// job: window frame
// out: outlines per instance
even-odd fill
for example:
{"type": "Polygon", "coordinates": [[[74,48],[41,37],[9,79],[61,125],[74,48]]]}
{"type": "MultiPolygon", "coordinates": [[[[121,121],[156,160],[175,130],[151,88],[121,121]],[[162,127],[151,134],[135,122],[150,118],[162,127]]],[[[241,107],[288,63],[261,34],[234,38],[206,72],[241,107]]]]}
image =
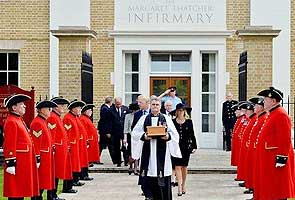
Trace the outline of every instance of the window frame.
{"type": "MultiPolygon", "coordinates": [[[[200,112],[201,118],[201,133],[204,134],[210,134],[216,132],[217,126],[216,126],[218,118],[217,117],[217,100],[218,102],[217,95],[217,80],[218,60],[218,52],[214,51],[202,51],[200,52],[201,62],[201,75],[200,79],[201,89],[201,94],[200,92],[201,98],[200,96],[201,102],[200,100],[201,108],[201,114],[200,112]],[[214,74],[215,80],[215,91],[209,91],[211,90],[204,92],[203,89],[203,85],[202,81],[203,79],[203,75],[211,75],[214,74]],[[210,108],[208,112],[203,111],[203,103],[202,105],[203,99],[203,95],[212,95],[212,93],[215,97],[215,100],[214,111],[210,111],[210,108]],[[210,66],[208,71],[203,71],[203,55],[206,54],[213,54],[215,57],[214,63],[215,65],[214,71],[210,71],[210,66]],[[207,115],[209,120],[211,115],[215,116],[214,117],[214,132],[210,131],[210,126],[208,121],[208,130],[207,132],[203,132],[203,115],[207,115]]],[[[210,61],[210,56],[209,58],[209,63],[210,61]]]]}
{"type": "MultiPolygon", "coordinates": [[[[140,95],[140,62],[140,55],[141,55],[139,51],[125,51],[127,52],[123,52],[124,68],[124,99],[125,103],[131,103],[131,102],[127,102],[127,95],[131,95],[131,100],[132,102],[132,95],[140,95]],[[138,75],[138,91],[132,91],[132,85],[131,86],[131,91],[127,91],[126,84],[126,79],[127,75],[131,75],[136,74],[138,75]],[[137,54],[138,56],[138,71],[132,71],[132,66],[130,67],[131,69],[131,71],[126,71],[127,67],[126,62],[126,55],[129,55],[127,54],[131,54],[131,65],[132,63],[132,54],[137,54]]],[[[132,84],[132,82],[130,83],[132,84]]]]}
{"type": "Polygon", "coordinates": [[[14,72],[12,73],[17,73],[17,77],[18,81],[17,82],[17,86],[21,85],[20,84],[20,52],[18,51],[8,51],[0,50],[0,53],[5,54],[6,54],[7,60],[6,66],[6,70],[1,70],[0,68],[0,73],[1,73],[5,72],[6,74],[6,85],[10,84],[9,83],[9,73],[14,72]],[[18,61],[17,70],[9,70],[9,54],[11,54],[14,53],[18,55],[18,61]]]}
{"type": "Polygon", "coordinates": [[[150,73],[153,74],[168,74],[166,73],[173,74],[186,74],[190,75],[192,72],[192,52],[188,51],[180,52],[182,51],[174,52],[155,52],[151,51],[150,53],[149,51],[150,57],[150,73]],[[172,55],[183,55],[185,54],[189,55],[189,70],[187,71],[172,71],[172,62],[176,62],[177,61],[172,61],[172,55]],[[152,68],[152,55],[169,55],[169,70],[167,71],[153,71],[152,68]]]}

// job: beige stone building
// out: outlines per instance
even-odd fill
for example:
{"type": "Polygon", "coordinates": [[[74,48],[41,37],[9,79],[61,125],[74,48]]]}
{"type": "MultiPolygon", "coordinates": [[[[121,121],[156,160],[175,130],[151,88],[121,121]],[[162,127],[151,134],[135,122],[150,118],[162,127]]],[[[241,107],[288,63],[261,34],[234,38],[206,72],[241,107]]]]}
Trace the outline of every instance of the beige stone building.
{"type": "MultiPolygon", "coordinates": [[[[280,28],[272,28],[272,24],[256,24],[251,13],[254,9],[249,0],[189,0],[185,1],[175,0],[89,0],[83,3],[90,4],[82,15],[89,16],[84,24],[78,24],[79,16],[74,17],[72,22],[65,21],[58,23],[52,10],[56,10],[57,1],[40,1],[30,0],[17,4],[12,0],[0,0],[0,9],[6,13],[0,20],[0,80],[0,84],[14,83],[25,89],[35,86],[37,95],[62,95],[70,99],[82,98],[83,88],[81,73],[82,52],[91,53],[93,68],[93,103],[100,106],[107,95],[122,97],[124,104],[128,105],[139,94],[149,95],[162,93],[168,86],[176,85],[178,94],[185,103],[193,107],[192,114],[198,143],[201,148],[222,148],[222,138],[221,107],[226,92],[231,91],[237,99],[239,92],[238,67],[239,57],[242,52],[247,51],[248,58],[247,71],[247,98],[255,96],[258,91],[276,83],[273,65],[274,40],[280,35],[280,28]],[[1,66],[4,56],[9,64],[12,57],[17,56],[17,67],[10,71],[8,63],[6,68],[1,66]],[[52,58],[53,40],[58,41],[55,51],[57,63],[54,67],[52,58]],[[13,73],[17,73],[17,79],[13,77],[13,73]],[[7,81],[3,79],[5,72],[7,81]]],[[[290,34],[291,47],[290,54],[291,77],[290,90],[291,95],[295,95],[295,62],[294,0],[292,0],[290,34]]],[[[94,113],[94,122],[98,121],[98,108],[94,113]]],[[[66,15],[66,11],[61,8],[60,16],[66,15]]],[[[68,2],[67,8],[73,6],[68,2]]]]}
{"type": "Polygon", "coordinates": [[[49,0],[30,0],[26,1],[8,0],[1,0],[0,5],[1,14],[0,23],[0,84],[13,84],[21,86],[23,89],[30,90],[33,85],[36,91],[36,98],[42,95],[45,99],[45,95],[49,96],[50,87],[49,86],[49,61],[50,44],[49,37],[50,30],[49,29],[49,0]]]}

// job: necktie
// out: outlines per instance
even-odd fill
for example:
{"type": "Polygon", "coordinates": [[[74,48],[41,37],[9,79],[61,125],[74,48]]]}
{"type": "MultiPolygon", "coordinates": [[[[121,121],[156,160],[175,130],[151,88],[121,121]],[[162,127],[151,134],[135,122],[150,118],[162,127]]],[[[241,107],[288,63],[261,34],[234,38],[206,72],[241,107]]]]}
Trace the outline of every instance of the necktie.
{"type": "Polygon", "coordinates": [[[119,116],[121,117],[120,108],[118,108],[117,111],[119,116]]]}
{"type": "Polygon", "coordinates": [[[143,115],[145,115],[147,111],[145,109],[143,112],[143,115]]]}

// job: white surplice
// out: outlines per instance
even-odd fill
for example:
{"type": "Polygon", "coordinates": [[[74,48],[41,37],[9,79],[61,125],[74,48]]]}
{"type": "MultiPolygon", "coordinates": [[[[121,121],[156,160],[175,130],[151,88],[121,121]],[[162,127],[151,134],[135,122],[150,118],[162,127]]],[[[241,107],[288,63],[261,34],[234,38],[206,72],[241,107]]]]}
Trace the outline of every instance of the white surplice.
{"type": "MultiPolygon", "coordinates": [[[[168,176],[172,175],[172,171],[171,156],[181,158],[181,152],[179,146],[179,135],[170,117],[169,117],[165,115],[164,116],[166,120],[167,128],[167,132],[170,134],[171,140],[167,141],[165,159],[164,172],[164,176],[168,176]]],[[[132,158],[135,159],[140,159],[141,157],[143,145],[144,142],[139,139],[145,134],[144,129],[144,122],[146,118],[146,115],[140,118],[133,130],[131,134],[133,142],[131,143],[133,144],[132,149],[132,158]]],[[[157,143],[156,139],[151,139],[150,142],[150,156],[147,176],[153,177],[157,177],[157,156],[156,152],[157,147],[157,143]]]]}

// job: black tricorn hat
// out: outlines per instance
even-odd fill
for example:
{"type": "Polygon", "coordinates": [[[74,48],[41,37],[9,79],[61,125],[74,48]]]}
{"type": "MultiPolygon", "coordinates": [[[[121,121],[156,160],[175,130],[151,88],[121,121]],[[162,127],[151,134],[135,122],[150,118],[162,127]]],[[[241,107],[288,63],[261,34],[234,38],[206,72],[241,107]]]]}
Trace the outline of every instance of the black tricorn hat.
{"type": "Polygon", "coordinates": [[[77,99],[73,99],[75,100],[71,101],[67,108],[70,110],[76,107],[81,107],[81,108],[86,104],[82,101],[78,101],[77,99]]]}
{"type": "Polygon", "coordinates": [[[54,97],[49,101],[51,101],[59,105],[71,104],[70,103],[67,99],[66,99],[61,96],[59,97],[54,97]]]}
{"type": "Polygon", "coordinates": [[[83,106],[81,111],[82,113],[86,111],[95,107],[95,105],[93,104],[87,104],[83,106]]]}
{"type": "Polygon", "coordinates": [[[183,109],[186,110],[187,114],[190,115],[191,115],[192,108],[190,107],[185,106],[183,103],[179,103],[176,105],[176,109],[170,112],[169,114],[171,115],[175,115],[177,110],[179,109],[183,109]]]}
{"type": "Polygon", "coordinates": [[[283,93],[279,90],[273,87],[269,87],[269,89],[267,89],[260,91],[257,95],[265,97],[273,98],[277,100],[278,101],[282,100],[283,98],[283,93]]]}
{"type": "Polygon", "coordinates": [[[239,108],[239,103],[233,105],[232,104],[231,109],[238,110],[239,108]]]}
{"type": "Polygon", "coordinates": [[[137,102],[133,102],[129,104],[129,110],[135,111],[133,110],[139,110],[139,106],[137,102]]]}
{"type": "Polygon", "coordinates": [[[31,97],[27,95],[21,94],[15,94],[11,95],[4,99],[4,106],[9,108],[18,103],[23,102],[27,100],[31,99],[31,97]]]}
{"type": "Polygon", "coordinates": [[[264,98],[262,97],[252,97],[254,98],[250,98],[249,101],[255,104],[259,104],[258,105],[264,106],[264,98]]]}
{"type": "Polygon", "coordinates": [[[250,102],[245,102],[243,103],[239,106],[241,109],[254,110],[254,104],[250,102]]]}
{"type": "Polygon", "coordinates": [[[240,106],[245,103],[247,103],[247,101],[241,101],[237,104],[235,104],[239,107],[237,109],[241,110],[240,109],[242,108],[240,106]]]}
{"type": "Polygon", "coordinates": [[[36,104],[36,108],[38,109],[45,108],[50,108],[57,107],[57,104],[53,102],[48,100],[43,100],[45,101],[41,101],[36,104]]]}

